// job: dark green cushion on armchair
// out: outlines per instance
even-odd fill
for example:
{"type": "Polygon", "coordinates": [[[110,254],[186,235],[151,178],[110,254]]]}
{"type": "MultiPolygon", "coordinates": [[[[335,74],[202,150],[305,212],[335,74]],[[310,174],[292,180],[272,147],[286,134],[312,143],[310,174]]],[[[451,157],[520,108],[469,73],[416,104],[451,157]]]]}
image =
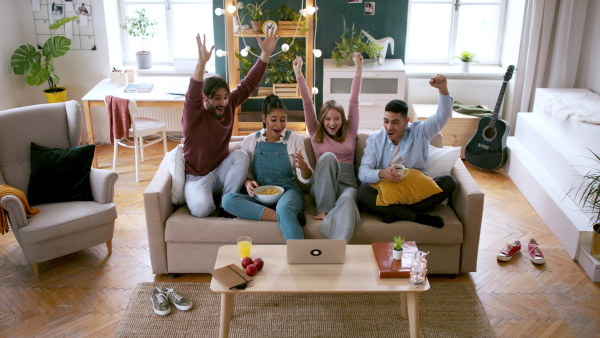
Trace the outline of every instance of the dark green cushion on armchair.
{"type": "Polygon", "coordinates": [[[92,201],[93,197],[89,178],[95,149],[95,145],[86,145],[76,146],[65,149],[44,147],[31,142],[31,172],[28,190],[28,200],[31,205],[71,201],[92,201]]]}

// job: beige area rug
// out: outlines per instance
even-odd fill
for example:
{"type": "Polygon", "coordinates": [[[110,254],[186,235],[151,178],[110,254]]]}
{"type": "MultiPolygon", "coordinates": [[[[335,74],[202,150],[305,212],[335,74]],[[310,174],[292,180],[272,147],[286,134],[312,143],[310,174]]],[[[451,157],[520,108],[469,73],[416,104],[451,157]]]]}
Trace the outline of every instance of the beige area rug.
{"type": "MultiPolygon", "coordinates": [[[[234,313],[230,327],[230,337],[409,337],[409,322],[400,315],[400,296],[396,294],[238,294],[235,298],[234,313]]],[[[115,337],[217,337],[219,327],[220,295],[210,291],[209,283],[140,283],[136,287],[115,337]],[[172,287],[182,295],[192,300],[193,308],[187,311],[181,311],[171,306],[171,314],[164,316],[156,315],[153,311],[150,298],[150,292],[154,286],[163,287],[172,287]]],[[[465,282],[432,283],[430,290],[420,294],[420,337],[495,337],[492,327],[472,284],[465,282]]]]}

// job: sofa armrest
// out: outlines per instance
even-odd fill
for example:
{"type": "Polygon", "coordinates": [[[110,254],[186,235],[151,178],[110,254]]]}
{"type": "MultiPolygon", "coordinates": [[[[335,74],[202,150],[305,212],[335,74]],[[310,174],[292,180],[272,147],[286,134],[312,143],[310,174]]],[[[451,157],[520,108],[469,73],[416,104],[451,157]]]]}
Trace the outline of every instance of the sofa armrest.
{"type": "Polygon", "coordinates": [[[0,200],[0,208],[3,208],[6,212],[6,216],[13,230],[16,234],[15,230],[24,227],[28,225],[28,218],[27,220],[25,209],[22,202],[17,196],[13,195],[4,195],[0,200]]]}
{"type": "Polygon", "coordinates": [[[167,157],[165,156],[152,180],[144,192],[144,202],[147,230],[149,248],[150,252],[152,269],[154,274],[164,274],[168,273],[166,244],[165,239],[165,232],[166,222],[175,209],[171,201],[171,192],[172,180],[171,175],[168,169],[167,157]]]}
{"type": "Polygon", "coordinates": [[[110,203],[114,202],[114,190],[116,182],[118,178],[118,174],[116,171],[101,169],[92,168],[90,172],[90,183],[94,200],[95,201],[102,204],[110,203]]]}
{"type": "Polygon", "coordinates": [[[484,202],[484,194],[467,169],[461,159],[458,159],[451,173],[457,183],[457,187],[451,198],[451,205],[463,225],[463,241],[461,251],[461,257],[460,272],[476,272],[478,251],[484,202]]]}

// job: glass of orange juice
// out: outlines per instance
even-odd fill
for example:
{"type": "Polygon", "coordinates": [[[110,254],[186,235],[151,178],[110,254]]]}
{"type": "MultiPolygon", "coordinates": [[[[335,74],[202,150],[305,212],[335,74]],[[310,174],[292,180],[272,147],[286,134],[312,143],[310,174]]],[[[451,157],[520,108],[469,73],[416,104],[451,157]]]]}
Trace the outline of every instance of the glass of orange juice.
{"type": "Polygon", "coordinates": [[[239,250],[240,258],[242,259],[250,256],[251,248],[252,244],[252,240],[250,237],[246,236],[242,236],[237,239],[238,252],[239,250]]]}

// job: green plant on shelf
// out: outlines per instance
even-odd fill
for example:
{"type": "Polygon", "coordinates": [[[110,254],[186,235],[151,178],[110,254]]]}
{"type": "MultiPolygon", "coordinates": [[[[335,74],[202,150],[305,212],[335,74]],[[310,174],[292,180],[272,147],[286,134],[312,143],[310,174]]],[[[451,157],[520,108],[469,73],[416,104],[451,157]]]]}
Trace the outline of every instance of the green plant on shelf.
{"type": "Polygon", "coordinates": [[[270,59],[265,78],[265,84],[274,83],[296,83],[296,79],[292,65],[293,61],[297,55],[305,55],[305,42],[300,39],[294,39],[288,38],[283,40],[283,43],[289,44],[289,50],[278,54],[270,59]]]}
{"type": "Polygon", "coordinates": [[[240,62],[240,66],[239,70],[241,75],[246,76],[255,63],[256,59],[255,53],[256,51],[257,50],[253,47],[249,47],[249,51],[247,56],[245,57],[236,52],[235,51],[235,56],[240,62]]]}
{"type": "Polygon", "coordinates": [[[342,42],[336,42],[336,45],[332,52],[331,57],[338,67],[339,67],[346,63],[352,61],[352,56],[354,52],[366,53],[372,59],[377,56],[382,47],[369,40],[359,31],[355,30],[354,23],[350,30],[346,27],[346,22],[344,17],[343,24],[344,30],[342,35],[340,37],[342,42]]]}

